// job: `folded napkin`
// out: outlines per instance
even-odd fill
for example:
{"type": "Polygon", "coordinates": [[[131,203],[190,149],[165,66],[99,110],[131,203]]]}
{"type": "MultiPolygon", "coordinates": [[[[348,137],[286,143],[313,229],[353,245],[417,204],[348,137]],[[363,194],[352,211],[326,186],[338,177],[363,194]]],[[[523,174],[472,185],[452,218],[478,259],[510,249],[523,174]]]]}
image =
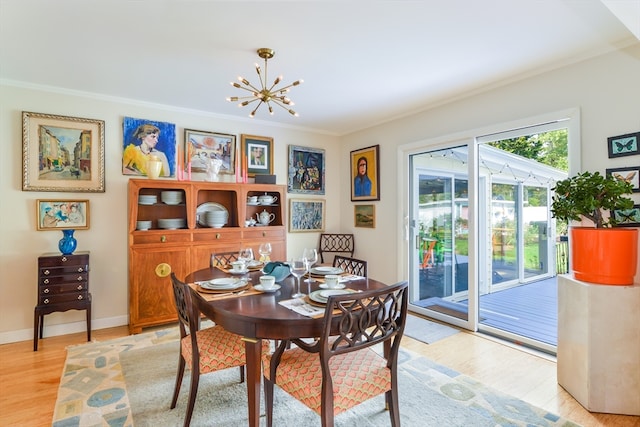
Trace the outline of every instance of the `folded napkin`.
{"type": "Polygon", "coordinates": [[[324,316],[325,308],[312,305],[307,303],[301,298],[291,299],[287,300],[279,301],[279,304],[304,316],[316,318],[324,316]]]}

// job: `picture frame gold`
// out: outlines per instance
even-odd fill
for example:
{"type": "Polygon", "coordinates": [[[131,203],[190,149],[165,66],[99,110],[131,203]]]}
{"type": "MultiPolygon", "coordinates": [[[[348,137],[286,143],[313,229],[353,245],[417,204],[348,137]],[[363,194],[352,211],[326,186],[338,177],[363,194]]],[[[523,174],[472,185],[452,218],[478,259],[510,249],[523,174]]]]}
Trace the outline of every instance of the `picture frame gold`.
{"type": "Polygon", "coordinates": [[[23,166],[22,191],[89,192],[105,192],[105,122],[101,120],[22,111],[23,166]]]}
{"type": "Polygon", "coordinates": [[[183,152],[185,153],[184,164],[191,162],[192,172],[207,172],[207,164],[201,157],[216,158],[222,161],[222,165],[219,172],[220,174],[235,175],[236,160],[237,152],[236,135],[214,132],[189,129],[184,129],[184,148],[183,152]],[[192,159],[187,158],[187,153],[192,153],[192,159]],[[190,144],[191,149],[188,149],[190,144]]]}
{"type": "Polygon", "coordinates": [[[37,231],[64,230],[64,229],[85,230],[90,228],[90,209],[89,200],[81,200],[73,199],[69,200],[55,199],[38,199],[36,202],[36,215],[37,231]]]}
{"type": "Polygon", "coordinates": [[[377,145],[351,151],[350,155],[351,175],[351,201],[369,201],[380,200],[380,184],[379,145],[377,145]],[[361,164],[364,164],[364,169],[359,168],[361,164]]]}
{"type": "Polygon", "coordinates": [[[289,199],[289,232],[293,233],[298,232],[320,232],[324,231],[325,203],[325,199],[289,199]]]}
{"type": "Polygon", "coordinates": [[[370,228],[375,228],[375,205],[371,204],[365,205],[354,205],[354,223],[355,227],[370,228]]]}
{"type": "Polygon", "coordinates": [[[243,170],[247,173],[249,177],[255,177],[256,174],[273,174],[273,138],[269,137],[241,134],[241,156],[244,167],[243,170]]]}

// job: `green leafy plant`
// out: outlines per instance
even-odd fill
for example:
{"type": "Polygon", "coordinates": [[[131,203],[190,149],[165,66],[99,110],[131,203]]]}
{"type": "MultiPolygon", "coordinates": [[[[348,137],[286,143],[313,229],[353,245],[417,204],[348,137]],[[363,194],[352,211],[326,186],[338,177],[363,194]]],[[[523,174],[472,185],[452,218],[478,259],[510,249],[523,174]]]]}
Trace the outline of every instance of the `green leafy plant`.
{"type": "Polygon", "coordinates": [[[633,187],[631,183],[610,175],[604,176],[599,173],[584,172],[557,182],[552,189],[555,193],[552,198],[551,214],[557,219],[567,221],[579,221],[585,217],[594,223],[596,228],[604,228],[615,226],[618,222],[613,214],[608,217],[603,214],[605,210],[611,211],[632,209],[634,204],[632,199],[624,196],[632,193],[633,187]]]}

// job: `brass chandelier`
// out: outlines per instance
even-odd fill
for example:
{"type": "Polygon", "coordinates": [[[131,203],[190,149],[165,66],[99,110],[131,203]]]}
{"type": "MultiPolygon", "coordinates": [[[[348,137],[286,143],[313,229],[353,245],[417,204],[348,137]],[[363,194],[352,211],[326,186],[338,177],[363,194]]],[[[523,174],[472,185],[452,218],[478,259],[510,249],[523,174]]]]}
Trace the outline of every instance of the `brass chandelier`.
{"type": "Polygon", "coordinates": [[[259,57],[264,59],[264,77],[258,64],[254,65],[260,81],[260,88],[255,87],[246,79],[240,76],[237,78],[242,84],[235,82],[231,82],[231,86],[250,92],[251,96],[237,97],[227,97],[227,101],[234,102],[241,101],[237,107],[244,107],[257,101],[258,103],[248,116],[253,118],[258,109],[262,104],[266,104],[271,115],[274,115],[273,104],[274,104],[286,110],[295,117],[299,115],[289,107],[294,105],[294,102],[286,96],[291,87],[301,84],[304,81],[301,79],[281,88],[276,88],[283,78],[282,75],[278,76],[270,87],[267,87],[267,61],[275,56],[275,51],[268,48],[260,48],[257,51],[259,57]]]}

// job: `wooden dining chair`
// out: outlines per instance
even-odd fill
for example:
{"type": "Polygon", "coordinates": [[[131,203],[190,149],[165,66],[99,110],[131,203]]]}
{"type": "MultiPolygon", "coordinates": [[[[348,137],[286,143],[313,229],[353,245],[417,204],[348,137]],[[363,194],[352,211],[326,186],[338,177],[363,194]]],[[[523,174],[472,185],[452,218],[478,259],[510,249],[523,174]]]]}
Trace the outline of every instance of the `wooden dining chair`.
{"type": "Polygon", "coordinates": [[[220,252],[211,254],[210,263],[210,267],[215,268],[213,267],[224,266],[222,267],[229,265],[232,261],[237,261],[238,257],[239,251],[233,252],[220,252]]]}
{"type": "Polygon", "coordinates": [[[322,427],[334,427],[334,416],[384,392],[392,426],[400,426],[398,399],[397,361],[398,352],[406,321],[408,297],[408,283],[404,281],[383,289],[329,296],[325,311],[321,335],[318,341],[311,343],[296,339],[290,341],[297,345],[287,350],[288,340],[282,341],[273,354],[263,353],[263,369],[267,426],[271,427],[273,421],[274,383],[282,389],[320,415],[322,427]],[[383,342],[383,355],[378,354],[370,347],[383,342]]]}
{"type": "MultiPolygon", "coordinates": [[[[240,336],[229,332],[217,325],[199,330],[199,313],[194,304],[189,286],[178,279],[172,272],[171,277],[176,307],[179,319],[180,337],[180,352],[178,368],[174,392],[170,408],[175,408],[179,394],[186,365],[188,364],[191,370],[191,377],[188,404],[184,422],[185,427],[189,426],[191,420],[197,394],[200,375],[233,367],[240,367],[240,381],[244,383],[245,345],[240,336]]],[[[262,352],[269,352],[268,342],[264,341],[262,352]]]]}
{"type": "Polygon", "coordinates": [[[367,277],[367,261],[362,260],[358,259],[339,255],[335,255],[333,262],[333,267],[337,267],[342,269],[347,273],[363,277],[367,277]]]}
{"type": "Polygon", "coordinates": [[[320,262],[324,264],[324,254],[329,253],[338,253],[347,254],[353,258],[355,247],[355,239],[354,234],[342,233],[320,233],[318,252],[320,258],[320,262]]]}

